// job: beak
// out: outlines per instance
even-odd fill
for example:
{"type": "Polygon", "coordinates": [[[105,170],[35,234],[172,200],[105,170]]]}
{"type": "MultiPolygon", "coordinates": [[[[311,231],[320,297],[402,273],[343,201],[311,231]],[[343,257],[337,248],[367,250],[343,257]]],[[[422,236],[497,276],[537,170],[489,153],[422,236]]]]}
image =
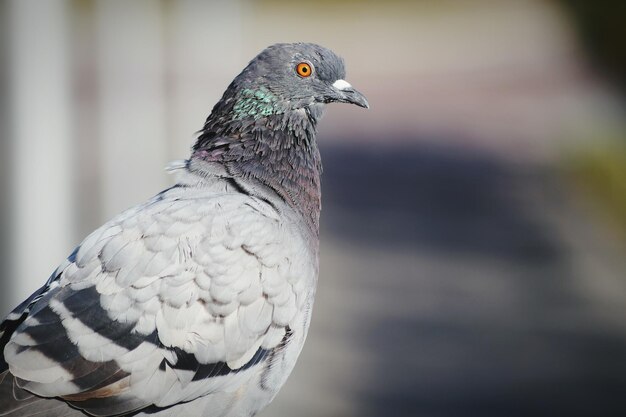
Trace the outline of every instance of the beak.
{"type": "Polygon", "coordinates": [[[340,79],[331,84],[335,91],[334,101],[354,104],[361,107],[365,108],[369,108],[369,104],[367,100],[364,95],[352,87],[350,83],[342,79],[340,79]]]}

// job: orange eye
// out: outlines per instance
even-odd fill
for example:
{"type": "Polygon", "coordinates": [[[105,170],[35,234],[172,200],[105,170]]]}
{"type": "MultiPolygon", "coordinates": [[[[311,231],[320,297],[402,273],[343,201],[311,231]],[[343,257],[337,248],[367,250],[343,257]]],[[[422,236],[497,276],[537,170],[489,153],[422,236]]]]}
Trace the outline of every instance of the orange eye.
{"type": "Polygon", "coordinates": [[[311,65],[305,62],[302,62],[297,65],[296,70],[297,74],[302,77],[305,78],[310,76],[312,72],[311,65]]]}

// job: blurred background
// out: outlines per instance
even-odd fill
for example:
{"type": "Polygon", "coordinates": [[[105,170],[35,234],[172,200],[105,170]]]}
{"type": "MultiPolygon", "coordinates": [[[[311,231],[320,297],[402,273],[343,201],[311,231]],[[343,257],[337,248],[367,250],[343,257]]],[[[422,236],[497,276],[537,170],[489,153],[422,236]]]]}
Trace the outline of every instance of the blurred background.
{"type": "Polygon", "coordinates": [[[626,12],[621,2],[513,0],[433,1],[186,1],[4,0],[0,2],[0,280],[0,310],[3,315],[38,287],[84,236],[119,211],[142,201],[172,183],[162,168],[171,160],[187,158],[197,130],[230,81],[256,53],[273,42],[310,41],[330,47],[345,58],[350,82],[368,96],[372,109],[330,105],[318,136],[324,162],[321,273],[313,323],[302,357],[287,385],[262,416],[626,416],[626,12]]]}

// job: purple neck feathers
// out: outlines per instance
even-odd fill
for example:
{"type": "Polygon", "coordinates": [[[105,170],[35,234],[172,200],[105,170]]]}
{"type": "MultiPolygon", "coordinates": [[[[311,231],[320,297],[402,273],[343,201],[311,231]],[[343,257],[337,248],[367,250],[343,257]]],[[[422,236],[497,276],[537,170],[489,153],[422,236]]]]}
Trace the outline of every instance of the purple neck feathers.
{"type": "Polygon", "coordinates": [[[321,207],[320,175],[322,170],[320,155],[315,138],[318,115],[311,113],[308,108],[259,118],[232,119],[227,123],[223,117],[209,117],[193,149],[192,157],[222,164],[233,178],[257,180],[274,190],[285,202],[299,212],[314,233],[319,234],[319,218],[321,207]]]}

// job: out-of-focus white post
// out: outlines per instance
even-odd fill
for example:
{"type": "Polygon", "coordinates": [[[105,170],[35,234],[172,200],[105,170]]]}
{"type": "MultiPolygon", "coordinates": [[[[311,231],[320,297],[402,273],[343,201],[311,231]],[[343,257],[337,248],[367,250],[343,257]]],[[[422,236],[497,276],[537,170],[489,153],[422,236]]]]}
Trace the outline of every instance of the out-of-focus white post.
{"type": "Polygon", "coordinates": [[[252,56],[242,54],[242,1],[177,0],[169,6],[167,41],[168,51],[166,66],[172,76],[168,91],[168,112],[170,140],[170,153],[172,158],[187,157],[194,140],[194,133],[201,128],[205,119],[228,85],[252,56]]]}
{"type": "MultiPolygon", "coordinates": [[[[10,294],[6,301],[12,305],[20,301],[43,283],[61,261],[71,252],[75,239],[72,222],[73,213],[72,172],[73,158],[71,128],[71,97],[68,44],[68,2],[63,0],[12,0],[7,8],[8,18],[8,79],[9,89],[8,110],[9,114],[12,170],[9,198],[10,234],[9,244],[3,248],[11,253],[7,258],[9,265],[3,265],[3,292],[7,287],[10,294]]],[[[12,306],[2,305],[3,313],[12,306]]]]}
{"type": "Polygon", "coordinates": [[[139,203],[162,189],[168,182],[164,169],[167,162],[166,130],[165,83],[163,67],[163,20],[161,2],[146,0],[125,1],[115,0],[98,0],[96,4],[96,34],[98,69],[98,105],[99,109],[98,128],[100,161],[101,165],[102,215],[107,219],[128,207],[139,203]]]}

